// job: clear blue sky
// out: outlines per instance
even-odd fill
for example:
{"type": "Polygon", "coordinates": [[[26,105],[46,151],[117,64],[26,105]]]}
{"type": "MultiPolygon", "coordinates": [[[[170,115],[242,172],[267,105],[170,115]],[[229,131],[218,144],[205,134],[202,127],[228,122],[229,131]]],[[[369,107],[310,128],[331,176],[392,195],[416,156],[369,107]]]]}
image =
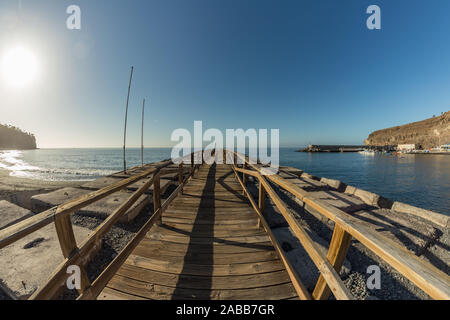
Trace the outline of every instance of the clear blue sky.
{"type": "Polygon", "coordinates": [[[206,128],[279,128],[281,146],[301,146],[309,143],[324,144],[359,144],[374,130],[424,119],[450,109],[450,0],[416,1],[312,0],[308,1],[222,0],[75,0],[67,1],[57,0],[0,0],[0,55],[18,43],[32,51],[38,63],[39,70],[33,83],[19,89],[0,83],[0,123],[9,123],[35,133],[40,147],[120,147],[122,142],[123,121],[130,65],[136,66],[130,103],[128,145],[140,145],[140,112],[142,97],[148,98],[145,139],[147,146],[170,146],[170,133],[177,128],[192,128],[194,120],[203,120],[206,128]],[[366,8],[372,4],[380,5],[382,12],[382,30],[369,31],[366,27],[366,8]],[[80,5],[82,13],[82,29],[78,31],[66,29],[66,7],[71,4],[80,5]]]}

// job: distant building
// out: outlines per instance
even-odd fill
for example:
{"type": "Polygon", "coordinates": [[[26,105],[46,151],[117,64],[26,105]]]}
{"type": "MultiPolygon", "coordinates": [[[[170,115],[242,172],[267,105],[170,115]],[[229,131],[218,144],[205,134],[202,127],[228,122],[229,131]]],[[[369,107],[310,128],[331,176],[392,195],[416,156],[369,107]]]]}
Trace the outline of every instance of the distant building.
{"type": "Polygon", "coordinates": [[[445,144],[440,147],[442,151],[450,152],[450,144],[445,144]]]}
{"type": "Polygon", "coordinates": [[[397,150],[400,151],[411,151],[415,150],[415,144],[400,144],[398,145],[397,146],[397,150]]]}

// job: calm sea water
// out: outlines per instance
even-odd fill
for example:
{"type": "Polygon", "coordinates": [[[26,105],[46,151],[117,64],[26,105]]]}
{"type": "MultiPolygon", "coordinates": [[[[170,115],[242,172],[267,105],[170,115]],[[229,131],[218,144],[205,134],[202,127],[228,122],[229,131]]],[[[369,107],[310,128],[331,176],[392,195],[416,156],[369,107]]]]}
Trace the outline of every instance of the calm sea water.
{"type": "MultiPolygon", "coordinates": [[[[399,156],[385,155],[368,156],[355,153],[299,153],[291,148],[281,148],[280,153],[280,164],[295,167],[317,176],[341,180],[347,184],[382,195],[387,198],[450,215],[450,156],[442,155],[403,155],[399,156]]],[[[0,151],[0,168],[10,169],[13,176],[48,180],[92,180],[121,170],[123,165],[122,154],[122,149],[40,149],[27,151],[0,151]]],[[[145,163],[158,161],[170,158],[171,148],[149,148],[144,151],[144,159],[145,163]]],[[[128,167],[140,165],[140,149],[127,149],[127,163],[128,167]]]]}

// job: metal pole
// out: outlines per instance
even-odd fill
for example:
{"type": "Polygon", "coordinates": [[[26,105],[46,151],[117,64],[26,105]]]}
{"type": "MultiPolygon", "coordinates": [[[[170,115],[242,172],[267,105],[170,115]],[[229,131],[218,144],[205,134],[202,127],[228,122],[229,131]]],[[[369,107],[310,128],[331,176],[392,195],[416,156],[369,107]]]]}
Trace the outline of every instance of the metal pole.
{"type": "Polygon", "coordinates": [[[124,130],[124,134],[123,153],[123,159],[124,169],[124,173],[126,173],[126,139],[127,121],[128,108],[130,92],[134,68],[132,65],[131,70],[130,79],[129,83],[127,99],[126,104],[125,123],[124,130]]]}
{"type": "Polygon", "coordinates": [[[145,99],[143,99],[142,114],[142,122],[141,139],[141,162],[142,168],[144,165],[144,141],[143,143],[144,135],[144,117],[145,103],[145,99]]]}

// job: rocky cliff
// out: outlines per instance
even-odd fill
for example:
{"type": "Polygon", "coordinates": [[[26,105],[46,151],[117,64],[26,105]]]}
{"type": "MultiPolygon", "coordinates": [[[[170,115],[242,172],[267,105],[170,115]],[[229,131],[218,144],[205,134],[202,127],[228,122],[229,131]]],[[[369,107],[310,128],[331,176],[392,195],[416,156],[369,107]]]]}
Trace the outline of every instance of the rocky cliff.
{"type": "Polygon", "coordinates": [[[14,126],[2,125],[0,123],[0,149],[36,149],[36,140],[34,135],[30,133],[25,132],[14,126]]]}
{"type": "Polygon", "coordinates": [[[365,141],[365,145],[378,146],[406,144],[416,144],[416,147],[425,149],[436,147],[443,144],[450,143],[450,110],[442,115],[421,121],[376,131],[370,134],[368,138],[365,141]]]}

